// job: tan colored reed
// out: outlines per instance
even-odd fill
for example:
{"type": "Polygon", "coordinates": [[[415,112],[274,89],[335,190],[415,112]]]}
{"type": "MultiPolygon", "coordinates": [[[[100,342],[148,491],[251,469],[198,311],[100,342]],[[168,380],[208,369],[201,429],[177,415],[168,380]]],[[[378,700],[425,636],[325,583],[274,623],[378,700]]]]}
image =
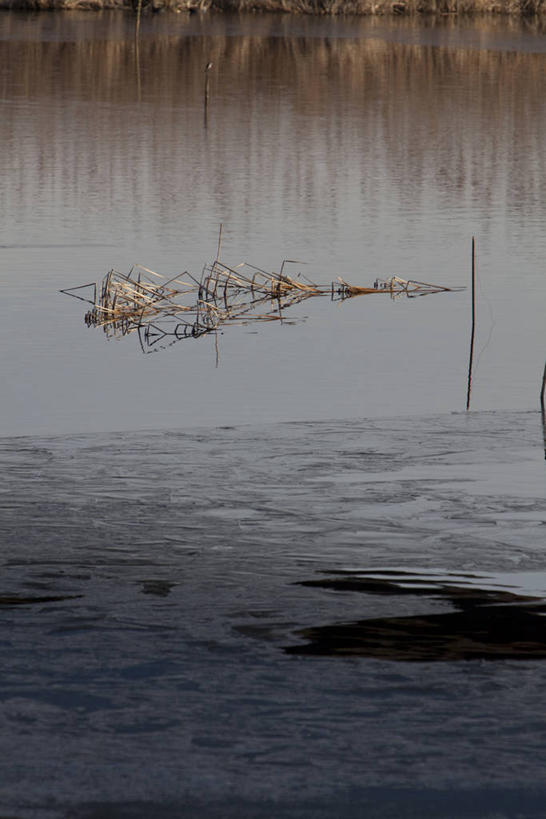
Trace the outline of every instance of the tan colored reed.
{"type": "Polygon", "coordinates": [[[386,293],[393,297],[422,295],[450,290],[445,287],[422,282],[406,280],[396,276],[376,281],[373,287],[351,285],[341,278],[327,286],[302,281],[284,273],[284,261],[280,273],[270,272],[244,262],[232,268],[217,259],[210,265],[205,266],[200,281],[187,273],[169,278],[137,264],[126,275],[111,269],[98,285],[86,285],[62,291],[92,305],[84,317],[88,326],[101,327],[108,336],[122,336],[137,331],[143,348],[152,347],[159,340],[172,337],[170,343],[187,338],[197,338],[231,324],[245,325],[273,321],[286,322],[286,311],[308,299],[328,295],[333,299],[346,299],[361,295],[386,293]],[[84,298],[81,293],[86,287],[93,287],[94,299],[84,298]]]}

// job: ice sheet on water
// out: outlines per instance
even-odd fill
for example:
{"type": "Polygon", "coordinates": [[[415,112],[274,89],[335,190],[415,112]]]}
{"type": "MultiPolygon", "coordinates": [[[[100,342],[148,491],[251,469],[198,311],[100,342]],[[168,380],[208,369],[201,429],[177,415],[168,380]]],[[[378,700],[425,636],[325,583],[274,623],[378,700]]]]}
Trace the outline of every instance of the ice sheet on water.
{"type": "MultiPolygon", "coordinates": [[[[103,804],[134,804],[192,806],[193,815],[218,815],[226,799],[261,816],[269,799],[276,801],[275,815],[313,815],[312,805],[344,805],[344,817],[364,798],[369,816],[386,801],[377,788],[490,788],[492,797],[504,787],[546,789],[540,753],[544,727],[540,709],[546,674],[539,643],[530,646],[528,626],[540,628],[546,591],[544,450],[540,417],[535,413],[479,413],[419,419],[365,420],[43,438],[13,438],[0,440],[4,468],[0,482],[2,565],[0,596],[3,672],[0,687],[0,807],[6,813],[46,816],[56,803],[60,815],[107,815],[103,804]],[[506,622],[525,626],[510,637],[517,662],[496,659],[481,635],[481,660],[461,663],[453,647],[462,634],[453,613],[466,612],[464,626],[474,628],[467,601],[481,614],[498,606],[506,622]],[[349,628],[392,625],[393,619],[408,626],[392,653],[339,651],[349,628]],[[426,637],[414,631],[415,620],[450,626],[448,652],[418,653],[426,637]],[[301,649],[327,636],[331,647],[334,628],[337,648],[318,657],[301,649]],[[103,802],[98,814],[85,813],[84,803],[103,802]]],[[[449,799],[430,816],[451,816],[449,799]]]]}

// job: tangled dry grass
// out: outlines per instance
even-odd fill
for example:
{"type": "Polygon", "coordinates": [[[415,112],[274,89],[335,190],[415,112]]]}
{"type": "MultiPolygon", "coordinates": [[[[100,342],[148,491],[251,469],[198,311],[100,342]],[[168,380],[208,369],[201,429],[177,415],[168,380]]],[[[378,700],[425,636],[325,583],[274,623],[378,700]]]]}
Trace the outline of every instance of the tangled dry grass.
{"type": "Polygon", "coordinates": [[[524,16],[534,16],[546,14],[546,0],[140,0],[62,0],[0,0],[0,8],[16,9],[53,10],[87,9],[92,10],[112,9],[153,10],[169,10],[177,12],[267,12],[324,15],[458,15],[494,14],[524,16]]]}
{"type": "Polygon", "coordinates": [[[411,297],[446,291],[450,288],[405,279],[395,276],[383,280],[377,279],[372,287],[350,285],[340,277],[329,285],[319,285],[308,280],[302,281],[302,273],[293,278],[284,272],[285,265],[296,262],[284,261],[279,273],[269,272],[245,262],[232,268],[217,259],[211,264],[205,265],[200,280],[187,273],[168,278],[140,265],[134,265],[127,275],[111,269],[100,282],[60,291],[91,305],[84,318],[87,327],[99,327],[110,337],[120,337],[137,332],[143,352],[155,352],[184,339],[197,338],[234,324],[245,325],[272,321],[294,323],[286,314],[289,309],[313,297],[329,296],[333,300],[343,300],[368,294],[387,294],[394,298],[404,295],[411,297]]]}

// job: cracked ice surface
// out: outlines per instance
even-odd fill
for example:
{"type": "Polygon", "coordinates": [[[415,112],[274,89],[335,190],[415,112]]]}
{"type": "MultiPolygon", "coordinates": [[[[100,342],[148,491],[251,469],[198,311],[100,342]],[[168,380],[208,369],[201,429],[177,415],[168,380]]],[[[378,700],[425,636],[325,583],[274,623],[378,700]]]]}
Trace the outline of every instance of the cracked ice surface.
{"type": "Polygon", "coordinates": [[[511,803],[525,816],[539,816],[546,789],[542,752],[546,727],[541,707],[546,676],[546,665],[541,660],[410,663],[363,658],[287,657],[282,648],[300,642],[300,629],[373,618],[446,612],[452,604],[440,597],[386,596],[299,586],[328,572],[391,569],[479,578],[468,582],[546,598],[546,484],[542,429],[538,414],[501,412],[424,418],[283,424],[267,426],[1,440],[0,527],[2,535],[0,733],[0,812],[18,817],[237,816],[485,816],[509,816],[511,803]]]}

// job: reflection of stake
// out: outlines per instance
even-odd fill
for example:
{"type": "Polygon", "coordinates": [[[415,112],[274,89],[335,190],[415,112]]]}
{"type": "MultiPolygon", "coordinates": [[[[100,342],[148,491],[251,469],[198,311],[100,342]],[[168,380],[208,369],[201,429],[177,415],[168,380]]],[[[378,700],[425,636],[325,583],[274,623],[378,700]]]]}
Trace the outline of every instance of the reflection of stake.
{"type": "Polygon", "coordinates": [[[137,11],[137,15],[135,33],[135,37],[138,41],[139,34],[141,17],[142,7],[142,0],[138,0],[137,11]]]}
{"type": "Polygon", "coordinates": [[[475,238],[472,236],[472,318],[471,335],[468,376],[466,410],[468,411],[470,407],[470,399],[472,379],[473,356],[475,331],[475,238]]]}
{"type": "Polygon", "coordinates": [[[542,388],[540,392],[540,410],[542,414],[542,431],[544,438],[544,457],[546,460],[546,411],[544,408],[544,392],[546,389],[546,363],[544,366],[544,371],[542,374],[542,388]]]}
{"type": "Polygon", "coordinates": [[[204,71],[205,71],[204,97],[204,126],[206,130],[208,123],[207,118],[208,110],[209,88],[209,70],[213,67],[213,63],[210,60],[205,67],[204,71]]]}
{"type": "Polygon", "coordinates": [[[139,40],[138,29],[135,34],[135,47],[134,51],[135,59],[135,69],[137,88],[137,99],[140,104],[141,100],[141,78],[140,61],[139,40]]]}

